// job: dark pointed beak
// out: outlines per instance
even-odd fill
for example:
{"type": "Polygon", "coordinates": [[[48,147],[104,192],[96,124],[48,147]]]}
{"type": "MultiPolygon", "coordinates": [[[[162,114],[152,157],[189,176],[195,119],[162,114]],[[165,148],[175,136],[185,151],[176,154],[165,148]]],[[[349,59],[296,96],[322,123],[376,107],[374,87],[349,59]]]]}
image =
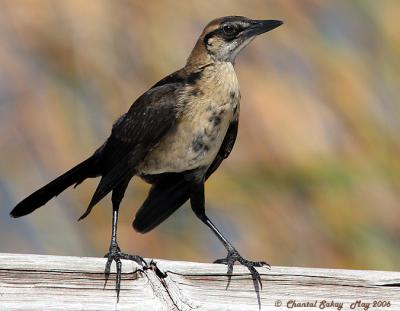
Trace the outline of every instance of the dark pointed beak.
{"type": "Polygon", "coordinates": [[[253,37],[272,30],[278,27],[283,24],[283,22],[279,20],[256,20],[252,21],[251,26],[246,29],[243,33],[243,35],[247,38],[253,37]]]}

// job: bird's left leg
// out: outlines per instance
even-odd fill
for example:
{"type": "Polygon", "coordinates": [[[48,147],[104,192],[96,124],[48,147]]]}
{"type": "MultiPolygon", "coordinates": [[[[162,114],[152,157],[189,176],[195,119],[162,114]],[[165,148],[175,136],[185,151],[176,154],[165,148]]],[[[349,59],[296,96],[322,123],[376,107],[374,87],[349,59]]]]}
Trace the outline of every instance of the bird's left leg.
{"type": "Polygon", "coordinates": [[[206,215],[205,210],[204,182],[192,183],[190,199],[192,209],[198,218],[209,227],[222,243],[226,249],[227,249],[228,253],[226,258],[216,260],[214,263],[222,263],[228,265],[228,276],[231,276],[233,271],[233,266],[235,262],[238,262],[246,267],[250,272],[254,280],[259,282],[261,288],[262,285],[261,282],[261,278],[258,272],[254,267],[260,267],[264,266],[271,267],[266,262],[260,261],[261,262],[250,261],[242,257],[239,253],[233,246],[221,233],[206,215]]]}
{"type": "Polygon", "coordinates": [[[115,288],[117,293],[117,300],[119,300],[120,287],[121,283],[121,278],[122,266],[121,259],[131,260],[136,262],[143,267],[147,267],[146,261],[141,257],[137,255],[131,255],[124,253],[122,253],[118,245],[117,238],[117,230],[119,207],[129,182],[129,179],[120,183],[117,187],[113,189],[112,196],[113,213],[112,222],[112,234],[111,241],[108,253],[104,256],[107,260],[105,268],[105,286],[107,282],[110,274],[112,261],[116,261],[116,284],[115,288]]]}

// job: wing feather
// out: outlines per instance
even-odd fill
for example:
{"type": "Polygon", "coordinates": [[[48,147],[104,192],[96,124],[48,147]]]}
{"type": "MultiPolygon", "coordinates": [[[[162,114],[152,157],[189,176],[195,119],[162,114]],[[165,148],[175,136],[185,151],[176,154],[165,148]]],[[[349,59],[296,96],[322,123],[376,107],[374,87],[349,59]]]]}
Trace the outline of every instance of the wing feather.
{"type": "MultiPolygon", "coordinates": [[[[186,173],[167,173],[149,177],[153,185],[150,190],[148,196],[136,214],[133,224],[134,229],[139,232],[145,233],[153,229],[165,220],[189,199],[190,195],[190,184],[185,177],[188,174],[194,173],[191,171],[186,173]]],[[[206,172],[205,179],[208,179],[220,165],[224,159],[228,157],[234,145],[236,139],[238,128],[238,120],[231,123],[218,153],[216,157],[206,172]]]]}
{"type": "Polygon", "coordinates": [[[120,117],[114,125],[110,136],[105,144],[101,147],[102,167],[102,177],[87,209],[80,219],[84,218],[88,215],[95,204],[96,204],[118,185],[121,180],[132,177],[135,173],[136,166],[142,161],[147,154],[162,138],[165,134],[173,128],[176,122],[178,113],[176,103],[180,85],[172,83],[158,86],[149,90],[136,100],[127,113],[120,117]]]}

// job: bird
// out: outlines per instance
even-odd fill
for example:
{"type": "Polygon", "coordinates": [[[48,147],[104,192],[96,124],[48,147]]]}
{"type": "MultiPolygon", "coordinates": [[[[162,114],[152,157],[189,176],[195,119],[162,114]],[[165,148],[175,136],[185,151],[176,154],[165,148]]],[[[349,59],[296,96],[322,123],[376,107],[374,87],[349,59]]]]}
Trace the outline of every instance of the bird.
{"type": "Polygon", "coordinates": [[[119,117],[112,127],[110,136],[91,156],[24,199],[13,208],[10,214],[14,218],[24,216],[34,211],[71,186],[76,187],[86,179],[101,177],[97,187],[87,208],[79,220],[88,216],[96,204],[111,192],[112,210],[112,234],[105,267],[105,280],[108,280],[112,263],[116,264],[116,280],[115,289],[119,300],[121,281],[122,259],[136,261],[142,268],[147,268],[149,264],[140,256],[123,253],[118,245],[117,236],[117,229],[120,204],[130,181],[135,175],[151,185],[147,197],[137,212],[132,225],[137,232],[146,233],[158,226],[188,200],[194,213],[216,236],[227,250],[227,256],[214,262],[227,265],[229,276],[233,271],[233,265],[237,262],[248,268],[253,278],[262,284],[259,273],[254,267],[270,266],[264,261],[251,261],[244,258],[208,217],[205,211],[205,183],[231,153],[237,136],[241,96],[237,77],[234,68],[237,55],[257,36],[279,27],[283,22],[279,20],[256,20],[241,16],[227,16],[212,20],[206,26],[197,41],[184,67],[165,77],[155,84],[135,101],[126,113],[119,117]]]}

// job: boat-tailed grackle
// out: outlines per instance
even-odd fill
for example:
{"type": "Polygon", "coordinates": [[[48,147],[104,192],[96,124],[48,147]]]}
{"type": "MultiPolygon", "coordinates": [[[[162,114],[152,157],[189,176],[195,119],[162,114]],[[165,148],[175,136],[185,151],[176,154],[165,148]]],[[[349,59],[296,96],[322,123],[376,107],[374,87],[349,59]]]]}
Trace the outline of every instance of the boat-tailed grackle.
{"type": "Polygon", "coordinates": [[[228,157],[234,145],[238,129],[240,94],[238,81],[234,69],[236,55],[257,36],[280,26],[283,22],[276,20],[253,20],[239,16],[230,16],[212,20],[205,28],[190,55],[185,66],[161,80],[137,99],[126,113],[121,116],[112,127],[111,134],[104,144],[90,157],[24,199],[11,212],[11,216],[16,217],[27,215],[43,205],[72,185],[77,186],[87,178],[102,177],[85,213],[79,219],[85,218],[96,204],[112,191],[112,234],[105,271],[107,281],[112,261],[116,261],[117,269],[116,291],[119,298],[121,278],[121,259],[133,260],[143,266],[148,266],[141,256],[122,253],[117,242],[117,227],[119,206],[129,182],[134,176],[138,176],[152,185],[147,198],[139,209],[133,222],[134,229],[144,234],[160,224],[189,199],[195,215],[212,230],[227,250],[227,256],[215,262],[228,264],[228,274],[232,273],[234,263],[238,262],[247,267],[256,281],[260,282],[260,276],[255,267],[261,267],[267,263],[245,260],[234,247],[220,232],[207,216],[205,210],[204,183],[216,170],[224,159],[228,157]]]}

